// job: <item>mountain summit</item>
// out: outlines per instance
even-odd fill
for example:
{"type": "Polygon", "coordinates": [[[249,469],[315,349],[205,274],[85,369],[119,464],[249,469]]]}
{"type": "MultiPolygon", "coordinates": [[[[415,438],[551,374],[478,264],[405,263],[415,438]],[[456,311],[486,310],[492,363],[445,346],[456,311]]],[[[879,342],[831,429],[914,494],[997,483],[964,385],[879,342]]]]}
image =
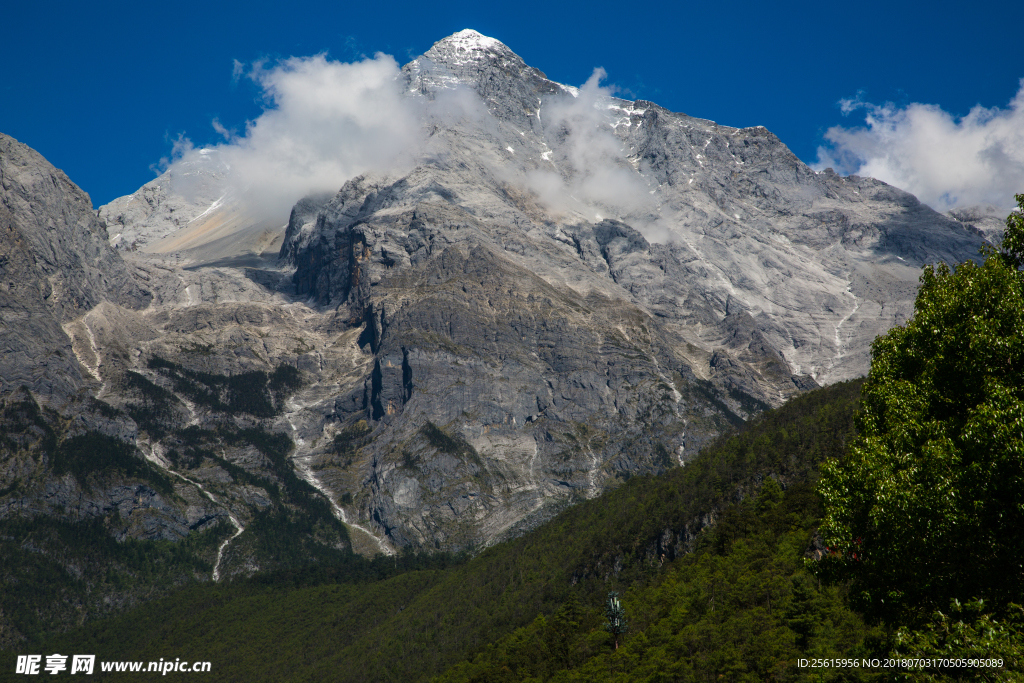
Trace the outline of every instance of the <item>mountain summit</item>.
{"type": "MultiPolygon", "coordinates": [[[[310,531],[308,544],[341,544],[369,554],[401,547],[465,549],[516,534],[567,504],[634,476],[680,466],[714,435],[809,388],[866,373],[871,340],[910,315],[921,265],[972,259],[983,242],[980,233],[877,180],[812,171],[764,127],[733,128],[611,95],[598,74],[578,88],[553,82],[498,41],[466,29],[446,38],[400,70],[400,103],[415,115],[420,134],[403,163],[351,177],[337,192],[310,195],[295,204],[288,221],[251,213],[242,195],[223,194],[216,159],[176,171],[193,179],[188,194],[168,174],[99,210],[111,242],[90,248],[146,291],[145,308],[112,296],[63,312],[49,348],[73,349],[82,380],[59,388],[80,423],[128,439],[152,464],[171,475],[178,498],[148,507],[146,534],[169,537],[222,519],[235,533],[216,556],[219,576],[277,565],[260,539],[272,512],[290,521],[299,502],[345,523],[349,541],[310,531]]],[[[34,217],[30,231],[71,231],[67,219],[54,212],[34,217]]],[[[21,377],[59,371],[40,355],[24,362],[21,377]]],[[[31,387],[46,402],[46,382],[31,387]]]]}

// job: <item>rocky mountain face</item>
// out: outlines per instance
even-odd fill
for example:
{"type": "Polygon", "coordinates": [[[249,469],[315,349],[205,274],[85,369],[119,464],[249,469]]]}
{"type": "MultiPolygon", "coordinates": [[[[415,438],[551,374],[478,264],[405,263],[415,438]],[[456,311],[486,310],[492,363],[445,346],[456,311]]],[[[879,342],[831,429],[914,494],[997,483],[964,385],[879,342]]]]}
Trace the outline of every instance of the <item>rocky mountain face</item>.
{"type": "MultiPolygon", "coordinates": [[[[0,135],[0,264],[3,282],[0,310],[0,535],[27,527],[35,541],[27,551],[53,558],[78,579],[96,556],[76,557],[60,539],[60,529],[99,524],[113,538],[180,541],[198,535],[193,563],[175,581],[199,571],[220,576],[330,556],[351,547],[347,530],[333,515],[330,503],[298,475],[289,460],[290,438],[264,429],[263,418],[272,417],[301,381],[294,366],[269,365],[270,373],[254,372],[247,360],[189,364],[212,370],[198,375],[159,361],[159,353],[180,355],[178,330],[193,331],[211,326],[188,305],[202,298],[238,301],[217,319],[256,324],[264,315],[289,316],[286,297],[275,297],[236,269],[221,278],[169,266],[157,257],[127,262],[113,246],[104,220],[93,210],[88,196],[38,154],[10,137],[0,135]],[[292,525],[306,530],[288,556],[266,546],[267,539],[292,525]],[[257,530],[229,547],[220,544],[258,519],[257,530]],[[33,520],[46,522],[42,528],[20,526],[33,520]]],[[[5,585],[20,582],[6,563],[0,569],[5,585]]],[[[101,604],[122,602],[114,597],[124,587],[110,587],[101,604]]],[[[289,349],[295,346],[287,323],[280,327],[289,349]]],[[[203,348],[185,347],[201,360],[208,355],[203,348]]],[[[230,322],[223,331],[230,336],[240,333],[230,322]]]]}
{"type": "Polygon", "coordinates": [[[106,228],[94,213],[88,196],[32,149],[0,133],[0,270],[2,277],[0,295],[0,396],[25,386],[35,392],[64,399],[81,389],[84,374],[92,376],[88,362],[80,362],[74,355],[64,328],[105,301],[130,310],[146,306],[152,295],[120,258],[109,249],[106,228]]]}
{"type": "Polygon", "coordinates": [[[259,257],[265,252],[274,254],[280,249],[283,226],[247,208],[245,193],[229,188],[224,179],[229,169],[213,150],[200,150],[194,158],[177,163],[172,168],[130,195],[118,198],[98,210],[97,215],[107,223],[111,245],[120,251],[160,254],[173,254],[176,262],[200,260],[207,263],[218,260],[236,265],[248,255],[259,257]]]}
{"type": "MultiPolygon", "coordinates": [[[[306,556],[350,546],[368,555],[401,547],[465,549],[502,539],[631,476],[684,465],[700,446],[730,426],[809,388],[866,373],[871,340],[910,315],[921,265],[937,261],[959,262],[976,256],[984,237],[878,180],[813,172],[764,127],[737,129],[611,96],[591,82],[579,90],[551,81],[497,41],[466,30],[441,41],[402,70],[402,87],[422,113],[424,146],[411,168],[354,177],[333,196],[310,196],[296,204],[286,227],[247,213],[243,199],[222,195],[214,159],[183,185],[168,174],[93,213],[86,197],[35,154],[7,138],[0,147],[5,225],[34,227],[4,232],[4,392],[26,384],[33,397],[90,429],[124,437],[174,490],[160,495],[167,521],[129,533],[147,537],[179,537],[221,522],[227,542],[216,560],[220,572],[247,572],[274,565],[265,534],[287,528],[308,541],[306,556]],[[38,333],[8,323],[8,310],[37,325],[38,333]]],[[[4,451],[4,463],[21,457],[22,468],[0,482],[0,490],[31,470],[28,444],[4,451]]],[[[43,483],[20,489],[21,499],[45,499],[43,483]]]]}
{"type": "Polygon", "coordinates": [[[992,244],[998,244],[1002,239],[1006,226],[1006,211],[991,205],[984,205],[951,210],[944,214],[963,224],[966,229],[977,233],[992,244]]]}

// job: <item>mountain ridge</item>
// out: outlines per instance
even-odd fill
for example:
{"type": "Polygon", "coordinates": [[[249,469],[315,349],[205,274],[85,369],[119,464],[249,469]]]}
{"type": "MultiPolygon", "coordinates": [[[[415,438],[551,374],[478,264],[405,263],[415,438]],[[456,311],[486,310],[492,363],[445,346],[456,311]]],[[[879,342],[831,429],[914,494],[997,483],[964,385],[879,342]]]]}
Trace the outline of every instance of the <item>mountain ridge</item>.
{"type": "MultiPolygon", "coordinates": [[[[65,408],[83,428],[114,431],[175,482],[180,517],[231,519],[241,534],[227,545],[221,574],[250,573],[272,561],[244,531],[267,510],[290,510],[273,498],[269,481],[299,501],[326,498],[330,529],[338,520],[350,536],[328,542],[371,554],[403,547],[465,551],[518,534],[570,504],[640,474],[678,467],[723,430],[812,387],[864,373],[873,337],[910,315],[920,266],[939,260],[958,262],[975,256],[983,237],[878,180],[811,171],[765,128],[732,128],[666,110],[651,102],[619,100],[600,87],[600,73],[579,89],[554,83],[499,42],[466,30],[443,40],[402,68],[398,84],[421,117],[422,146],[408,165],[354,176],[336,193],[302,198],[287,219],[248,214],[244,194],[227,195],[215,153],[200,154],[132,194],[73,219],[37,216],[34,234],[45,234],[45,222],[93,221],[88,246],[132,296],[97,285],[84,305],[67,311],[43,338],[52,340],[21,359],[11,376],[82,377],[81,382],[28,384],[40,401],[65,408]],[[279,395],[268,384],[282,366],[295,372],[295,385],[279,395]],[[250,380],[260,407],[242,409],[236,391],[250,380]],[[268,449],[258,430],[289,439],[287,450],[268,449]],[[118,418],[107,421],[88,399],[101,399],[118,418]],[[60,348],[68,370],[49,361],[60,348]]],[[[10,469],[0,488],[20,477],[10,469]]]]}

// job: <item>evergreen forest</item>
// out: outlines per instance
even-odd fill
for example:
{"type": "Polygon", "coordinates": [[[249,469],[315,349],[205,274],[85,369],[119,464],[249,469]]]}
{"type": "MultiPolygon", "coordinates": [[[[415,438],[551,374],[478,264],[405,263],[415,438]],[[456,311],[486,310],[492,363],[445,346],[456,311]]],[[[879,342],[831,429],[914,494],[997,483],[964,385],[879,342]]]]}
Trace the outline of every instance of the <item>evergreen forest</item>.
{"type": "Polygon", "coordinates": [[[634,477],[612,491],[572,507],[530,533],[467,558],[431,555],[351,561],[278,571],[214,585],[195,584],[114,617],[39,639],[17,651],[96,653],[98,659],[153,660],[178,657],[212,662],[211,681],[342,681],[769,680],[853,680],[880,675],[878,671],[799,668],[798,658],[870,656],[886,646],[884,626],[869,623],[849,605],[846,585],[823,582],[809,567],[821,542],[814,533],[823,513],[815,487],[821,462],[841,457],[853,435],[862,382],[854,381],[811,392],[762,415],[704,450],[693,462],[660,476],[634,477]],[[604,625],[603,606],[610,591],[618,591],[629,625],[617,649],[604,625]]]}

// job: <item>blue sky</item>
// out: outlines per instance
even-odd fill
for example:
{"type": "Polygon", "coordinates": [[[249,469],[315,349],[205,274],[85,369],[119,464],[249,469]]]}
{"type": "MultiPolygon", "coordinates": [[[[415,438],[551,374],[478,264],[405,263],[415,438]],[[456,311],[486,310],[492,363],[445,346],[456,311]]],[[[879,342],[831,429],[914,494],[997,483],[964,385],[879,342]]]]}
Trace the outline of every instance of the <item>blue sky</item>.
{"type": "Polygon", "coordinates": [[[648,99],[673,110],[735,126],[765,125],[806,162],[819,162],[819,146],[829,146],[828,161],[848,172],[869,169],[935,202],[989,197],[980,190],[1000,178],[999,198],[1017,183],[1024,190],[1024,97],[1018,98],[1020,118],[1011,105],[1024,77],[1020,32],[1024,30],[1024,3],[1018,2],[752,3],[645,3],[460,2],[431,3],[303,2],[287,3],[18,3],[4,12],[6,29],[0,50],[0,130],[37,149],[89,193],[97,205],[133,191],[155,176],[151,168],[170,153],[173,139],[183,132],[197,145],[220,141],[211,121],[239,130],[261,114],[264,105],[258,85],[247,79],[233,79],[233,64],[325,53],[333,60],[352,61],[384,51],[403,64],[446,35],[467,27],[499,39],[554,80],[578,86],[600,65],[623,97],[648,99]],[[933,155],[956,142],[979,145],[997,164],[975,168],[958,157],[933,155]],[[938,167],[960,168],[972,178],[923,177],[938,167]],[[973,122],[960,120],[978,104],[990,111],[975,112],[973,122]],[[874,128],[865,128],[865,116],[871,114],[874,128]]]}

